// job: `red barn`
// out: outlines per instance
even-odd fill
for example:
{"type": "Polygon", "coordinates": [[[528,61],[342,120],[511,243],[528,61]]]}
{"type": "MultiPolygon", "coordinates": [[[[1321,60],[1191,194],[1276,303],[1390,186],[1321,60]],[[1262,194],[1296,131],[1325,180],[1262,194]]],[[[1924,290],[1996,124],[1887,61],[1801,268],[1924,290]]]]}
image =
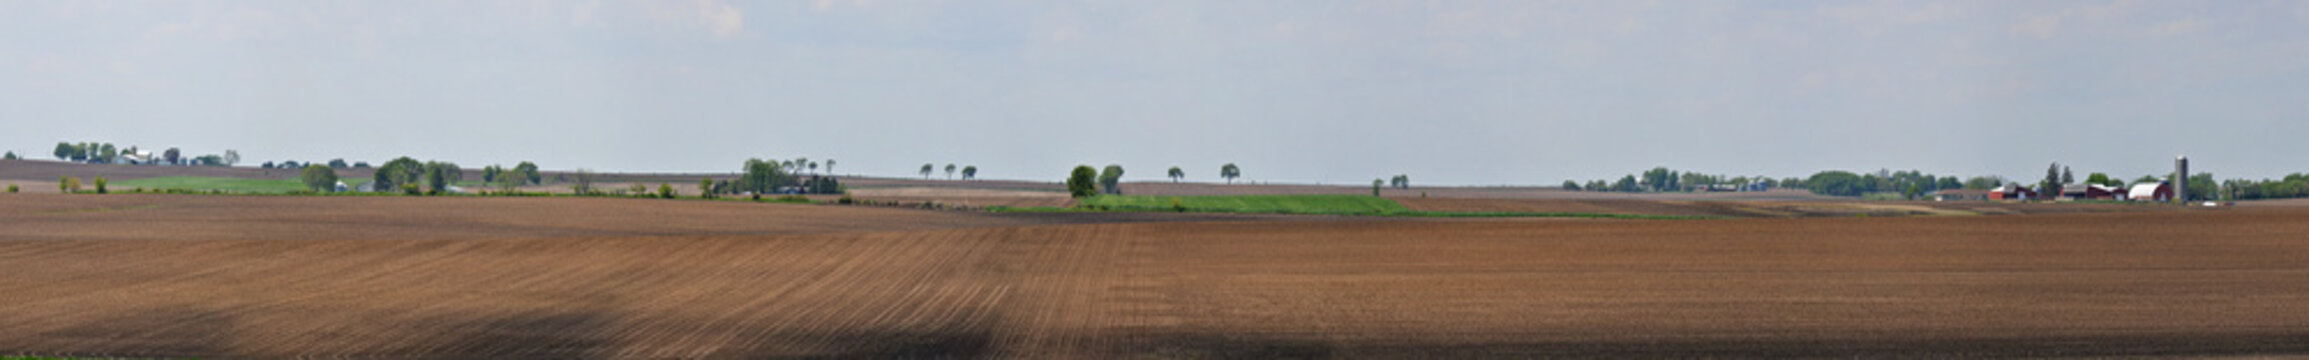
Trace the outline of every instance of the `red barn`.
{"type": "Polygon", "coordinates": [[[2007,200],[2018,200],[2039,199],[2037,191],[2018,185],[2009,184],[1990,190],[1990,199],[2007,200]]]}

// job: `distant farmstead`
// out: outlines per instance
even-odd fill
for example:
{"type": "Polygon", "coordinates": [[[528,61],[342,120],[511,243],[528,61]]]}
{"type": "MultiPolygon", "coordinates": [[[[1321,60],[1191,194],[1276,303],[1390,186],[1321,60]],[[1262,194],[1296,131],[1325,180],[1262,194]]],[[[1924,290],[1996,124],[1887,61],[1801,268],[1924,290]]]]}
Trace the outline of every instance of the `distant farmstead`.
{"type": "Polygon", "coordinates": [[[1928,196],[1936,201],[1978,201],[1992,199],[1992,192],[1987,190],[1963,189],[1947,189],[1937,191],[1930,194],[1928,196]]]}
{"type": "Polygon", "coordinates": [[[2015,184],[2008,184],[2003,186],[1990,190],[1990,198],[1998,200],[2023,200],[2038,199],[2038,193],[2031,189],[2015,184]]]}

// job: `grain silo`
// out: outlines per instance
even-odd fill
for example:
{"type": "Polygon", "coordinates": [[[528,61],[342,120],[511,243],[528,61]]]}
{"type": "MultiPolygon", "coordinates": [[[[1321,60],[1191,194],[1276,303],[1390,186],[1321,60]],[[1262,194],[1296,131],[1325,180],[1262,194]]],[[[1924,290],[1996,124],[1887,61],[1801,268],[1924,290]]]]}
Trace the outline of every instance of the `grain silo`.
{"type": "Polygon", "coordinates": [[[2187,204],[2189,199],[2188,194],[2188,160],[2185,155],[2176,158],[2175,163],[2175,174],[2173,177],[2174,202],[2182,204],[2187,204]]]}

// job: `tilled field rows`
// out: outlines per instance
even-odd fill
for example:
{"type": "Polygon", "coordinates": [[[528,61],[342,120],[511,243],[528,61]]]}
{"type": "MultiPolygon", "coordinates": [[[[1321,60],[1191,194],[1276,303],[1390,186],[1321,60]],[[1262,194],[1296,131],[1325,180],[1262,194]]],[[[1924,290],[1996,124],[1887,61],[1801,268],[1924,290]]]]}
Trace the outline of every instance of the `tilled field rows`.
{"type": "Polygon", "coordinates": [[[522,239],[483,241],[48,241],[0,243],[0,288],[10,289],[0,310],[0,348],[81,355],[253,357],[328,355],[352,357],[753,357],[776,356],[896,357],[1001,351],[1059,355],[1082,345],[1079,330],[1102,324],[1095,311],[1098,290],[1116,283],[1101,275],[1123,271],[1110,261],[1127,250],[1129,242],[1083,241],[1114,226],[1071,226],[802,236],[580,239],[522,239]]]}

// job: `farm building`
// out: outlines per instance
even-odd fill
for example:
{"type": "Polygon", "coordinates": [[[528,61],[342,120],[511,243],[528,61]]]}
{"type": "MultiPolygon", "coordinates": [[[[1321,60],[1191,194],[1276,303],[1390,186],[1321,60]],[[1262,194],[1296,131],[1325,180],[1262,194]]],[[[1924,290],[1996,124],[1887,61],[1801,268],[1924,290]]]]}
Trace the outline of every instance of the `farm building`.
{"type": "Polygon", "coordinates": [[[2170,182],[2159,182],[2157,183],[2147,183],[2137,184],[2132,187],[2127,195],[2129,200],[2138,201],[2154,201],[2161,202],[2170,200],[2175,196],[2173,188],[2170,182]]]}
{"type": "Polygon", "coordinates": [[[1936,191],[1927,195],[1935,201],[1981,201],[1991,199],[1992,193],[1987,190],[1959,189],[1949,189],[1936,191]]]}
{"type": "Polygon", "coordinates": [[[2009,184],[1990,190],[1990,198],[2000,200],[2026,200],[2038,198],[2038,194],[2035,190],[2015,184],[2009,184]]]}
{"type": "Polygon", "coordinates": [[[2108,200],[2115,200],[2126,195],[2123,189],[2094,184],[2072,184],[2064,186],[2059,197],[2065,199],[2108,200]]]}

